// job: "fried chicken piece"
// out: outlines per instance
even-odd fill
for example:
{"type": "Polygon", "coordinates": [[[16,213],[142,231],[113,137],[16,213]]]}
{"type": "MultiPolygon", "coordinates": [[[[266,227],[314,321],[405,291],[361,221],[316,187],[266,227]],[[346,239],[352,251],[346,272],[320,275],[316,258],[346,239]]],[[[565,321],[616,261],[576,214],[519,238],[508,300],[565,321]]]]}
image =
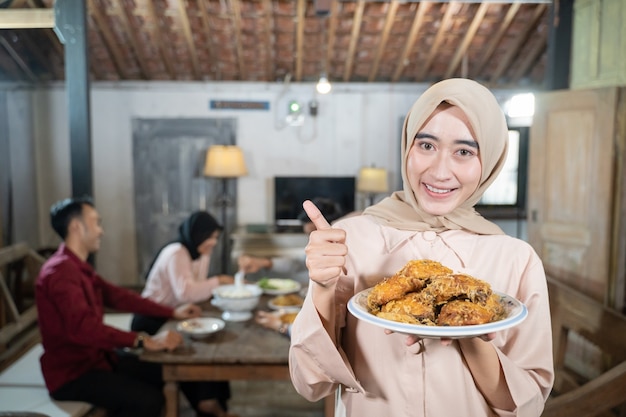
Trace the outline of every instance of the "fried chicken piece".
{"type": "Polygon", "coordinates": [[[430,303],[424,302],[423,298],[420,293],[413,292],[406,295],[400,299],[390,301],[381,307],[381,312],[386,313],[398,313],[410,315],[422,323],[427,321],[434,322],[435,318],[435,311],[434,306],[430,303]]]}
{"type": "Polygon", "coordinates": [[[440,326],[461,326],[482,324],[491,322],[493,318],[494,314],[493,310],[488,308],[484,305],[479,303],[475,303],[468,300],[455,300],[447,302],[442,307],[435,323],[440,326]]]}
{"type": "Polygon", "coordinates": [[[506,311],[502,302],[502,297],[494,293],[492,293],[485,303],[485,307],[493,312],[493,316],[491,321],[497,321],[502,319],[505,317],[506,311]]]}
{"type": "Polygon", "coordinates": [[[401,313],[393,312],[379,312],[375,315],[378,317],[389,320],[401,323],[421,325],[422,323],[414,317],[410,315],[401,313]]]}
{"type": "Polygon", "coordinates": [[[390,301],[398,299],[411,292],[415,292],[421,290],[424,286],[427,279],[434,276],[452,273],[452,270],[435,261],[427,260],[411,260],[404,267],[393,276],[386,278],[373,287],[368,296],[367,303],[370,310],[375,313],[379,311],[381,306],[390,301]]]}
{"type": "Polygon", "coordinates": [[[431,278],[424,289],[422,290],[423,296],[426,300],[431,300],[436,306],[444,304],[449,301],[457,299],[466,299],[478,303],[484,304],[492,293],[489,283],[475,278],[466,274],[450,274],[431,278]]]}

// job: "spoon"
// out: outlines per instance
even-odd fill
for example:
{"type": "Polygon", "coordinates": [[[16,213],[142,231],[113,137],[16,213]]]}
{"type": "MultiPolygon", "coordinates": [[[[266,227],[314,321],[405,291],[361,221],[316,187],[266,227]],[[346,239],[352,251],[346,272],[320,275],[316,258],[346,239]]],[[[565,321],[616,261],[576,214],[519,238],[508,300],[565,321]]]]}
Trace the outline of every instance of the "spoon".
{"type": "Polygon", "coordinates": [[[236,288],[242,288],[244,284],[244,272],[245,271],[241,270],[234,274],[234,283],[236,288]]]}

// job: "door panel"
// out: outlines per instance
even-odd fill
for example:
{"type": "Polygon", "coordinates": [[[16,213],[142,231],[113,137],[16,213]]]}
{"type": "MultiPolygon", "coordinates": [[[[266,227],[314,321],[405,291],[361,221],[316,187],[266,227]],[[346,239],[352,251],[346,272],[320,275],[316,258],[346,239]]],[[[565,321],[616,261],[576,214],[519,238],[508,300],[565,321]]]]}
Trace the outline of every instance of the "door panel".
{"type": "Polygon", "coordinates": [[[535,114],[530,136],[528,220],[528,234],[530,243],[540,255],[549,274],[587,293],[602,302],[606,302],[610,281],[610,265],[614,179],[614,129],[617,93],[615,88],[593,90],[559,91],[538,94],[535,114]]]}

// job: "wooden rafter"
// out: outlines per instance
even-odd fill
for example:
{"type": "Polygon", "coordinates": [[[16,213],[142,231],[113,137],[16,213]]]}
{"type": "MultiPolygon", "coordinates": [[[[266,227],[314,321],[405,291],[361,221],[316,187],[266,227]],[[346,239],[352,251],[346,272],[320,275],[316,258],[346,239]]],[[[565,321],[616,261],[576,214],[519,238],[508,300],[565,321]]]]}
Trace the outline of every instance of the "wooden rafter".
{"type": "MultiPolygon", "coordinates": [[[[202,24],[202,28],[205,41],[201,43],[205,46],[211,65],[216,61],[214,52],[210,42],[212,32],[211,27],[209,20],[209,15],[207,7],[205,1],[199,1],[198,4],[200,12],[200,16],[202,24]]],[[[220,79],[216,74],[215,79],[220,79]]]]}
{"type": "Polygon", "coordinates": [[[247,77],[247,72],[245,67],[245,63],[241,35],[242,30],[241,19],[241,9],[240,0],[229,0],[231,12],[230,16],[233,27],[235,45],[236,49],[237,58],[239,74],[239,78],[244,81],[247,77]]]}
{"type": "Polygon", "coordinates": [[[145,8],[147,15],[147,21],[152,22],[152,25],[148,25],[151,39],[155,39],[155,44],[167,72],[170,78],[175,79],[176,77],[176,73],[172,66],[173,60],[169,53],[169,49],[165,40],[161,35],[162,31],[159,23],[160,21],[157,15],[153,1],[150,0],[145,3],[145,8]]]}
{"type": "Polygon", "coordinates": [[[504,58],[500,60],[499,64],[495,71],[489,80],[493,83],[497,82],[497,81],[509,66],[519,52],[519,51],[527,40],[529,35],[534,29],[547,9],[547,4],[538,4],[534,12],[533,17],[522,34],[518,35],[514,43],[509,48],[504,58]]]}
{"type": "Polygon", "coordinates": [[[178,17],[179,24],[182,29],[186,43],[192,65],[193,75],[195,79],[201,79],[201,72],[199,68],[198,58],[189,21],[187,14],[184,0],[178,0],[178,17]]]}
{"type": "Polygon", "coordinates": [[[4,36],[0,35],[0,44],[6,51],[11,57],[15,63],[28,78],[32,82],[36,82],[37,78],[33,72],[32,72],[28,66],[5,38],[4,36]]]}
{"type": "Polygon", "coordinates": [[[466,54],[467,50],[473,39],[484,17],[489,6],[488,3],[481,3],[478,8],[470,25],[466,32],[465,36],[459,47],[458,47],[452,60],[445,74],[444,78],[450,78],[454,74],[462,58],[466,54]]]}
{"type": "Polygon", "coordinates": [[[295,73],[295,81],[302,81],[303,63],[303,57],[304,53],[303,49],[304,41],[305,13],[306,15],[306,0],[298,0],[297,7],[297,14],[296,21],[297,19],[296,30],[296,40],[295,73]]]}
{"type": "Polygon", "coordinates": [[[336,0],[332,0],[331,3],[330,16],[327,18],[328,22],[328,28],[326,29],[328,32],[328,36],[326,42],[326,52],[324,60],[325,60],[323,70],[327,73],[327,77],[330,79],[330,67],[336,36],[337,24],[337,17],[339,9],[339,2],[336,0]]]}
{"type": "Polygon", "coordinates": [[[540,40],[534,42],[525,60],[518,65],[513,73],[510,81],[513,83],[517,83],[526,73],[530,71],[531,67],[536,63],[539,58],[547,48],[547,44],[540,40]]]}
{"type": "Polygon", "coordinates": [[[349,81],[351,75],[352,69],[354,62],[354,57],[356,53],[356,47],[358,43],[359,35],[363,16],[363,12],[365,7],[365,0],[358,0],[357,6],[353,20],[352,30],[350,40],[347,56],[347,61],[345,65],[343,77],[343,81],[349,81]]]}
{"type": "Polygon", "coordinates": [[[385,22],[374,60],[369,74],[368,81],[371,82],[375,80],[378,70],[389,36],[390,32],[392,28],[399,4],[398,5],[398,0],[391,0],[387,14],[385,20],[385,22]]]}
{"type": "Polygon", "coordinates": [[[426,12],[430,6],[428,2],[422,2],[417,5],[417,8],[406,43],[401,56],[397,63],[395,71],[392,78],[392,82],[397,82],[407,64],[409,55],[415,44],[420,29],[424,21],[424,17],[426,12]]]}
{"type": "Polygon", "coordinates": [[[140,69],[142,78],[146,79],[150,79],[150,75],[146,65],[146,58],[143,53],[140,42],[137,35],[138,35],[137,31],[132,28],[128,18],[126,9],[120,4],[120,0],[111,0],[111,4],[113,5],[113,14],[118,16],[122,26],[123,31],[128,37],[136,57],[136,61],[140,69]]]}
{"type": "Polygon", "coordinates": [[[51,63],[48,57],[44,55],[40,48],[31,40],[29,33],[33,33],[29,31],[23,31],[19,36],[20,40],[25,51],[32,55],[39,64],[49,73],[53,75],[58,78],[62,78],[63,74],[59,74],[51,63]]]}
{"type": "Polygon", "coordinates": [[[107,22],[100,9],[94,2],[94,0],[90,0],[88,10],[90,16],[102,38],[105,46],[114,66],[116,69],[120,79],[128,78],[128,74],[125,71],[127,67],[124,63],[124,58],[112,33],[111,34],[110,26],[107,22]]]}
{"type": "Polygon", "coordinates": [[[263,13],[267,16],[264,20],[264,36],[263,36],[265,44],[267,59],[265,71],[265,80],[270,81],[274,81],[273,76],[275,69],[273,48],[272,35],[274,28],[274,20],[272,10],[272,5],[271,0],[262,0],[263,13]]]}
{"type": "Polygon", "coordinates": [[[442,19],[434,41],[430,48],[428,56],[424,63],[419,67],[417,78],[419,80],[423,80],[431,66],[434,59],[439,53],[439,46],[449,28],[451,20],[455,10],[457,10],[458,4],[455,2],[451,2],[447,4],[446,10],[442,19]]]}
{"type": "Polygon", "coordinates": [[[503,37],[520,8],[521,4],[519,3],[512,3],[510,6],[501,24],[499,25],[496,33],[490,37],[490,41],[484,52],[480,61],[476,66],[475,76],[482,71],[486,64],[493,54],[497,46],[501,41],[503,37]]]}

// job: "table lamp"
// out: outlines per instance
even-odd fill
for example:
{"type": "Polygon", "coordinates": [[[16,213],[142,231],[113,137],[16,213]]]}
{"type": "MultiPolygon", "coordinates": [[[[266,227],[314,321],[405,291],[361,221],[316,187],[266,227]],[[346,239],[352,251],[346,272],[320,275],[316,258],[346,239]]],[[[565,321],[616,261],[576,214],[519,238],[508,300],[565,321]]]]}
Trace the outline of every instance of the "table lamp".
{"type": "Polygon", "coordinates": [[[229,240],[229,233],[227,221],[227,208],[232,205],[232,201],[228,194],[227,188],[229,179],[237,178],[248,174],[242,150],[238,146],[232,145],[213,145],[207,150],[204,171],[205,176],[221,179],[222,186],[221,192],[217,199],[217,204],[220,208],[221,212],[221,221],[224,228],[223,232],[221,260],[223,273],[227,273],[229,262],[228,244],[229,240]]]}
{"type": "Polygon", "coordinates": [[[378,193],[383,193],[388,192],[388,182],[386,169],[372,166],[373,167],[364,167],[360,169],[357,181],[357,191],[367,194],[368,200],[368,206],[373,205],[375,195],[378,193]]]}

